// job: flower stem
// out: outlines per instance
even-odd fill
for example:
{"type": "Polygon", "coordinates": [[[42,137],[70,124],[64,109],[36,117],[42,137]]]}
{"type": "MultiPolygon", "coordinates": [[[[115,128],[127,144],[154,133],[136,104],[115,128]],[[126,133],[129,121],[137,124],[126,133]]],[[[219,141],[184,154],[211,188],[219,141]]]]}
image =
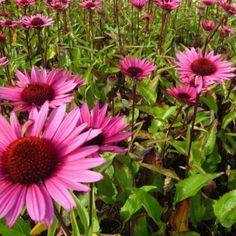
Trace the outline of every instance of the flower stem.
{"type": "Polygon", "coordinates": [[[58,53],[57,51],[58,55],[58,63],[60,66],[60,46],[61,42],[60,31],[60,15],[59,10],[56,15],[57,27],[58,40],[57,38],[58,42],[57,40],[57,49],[58,53]]]}
{"type": "Polygon", "coordinates": [[[94,46],[94,37],[93,22],[93,11],[91,10],[89,10],[89,24],[90,40],[91,56],[91,60],[93,60],[94,46]]]}
{"type": "MultiPolygon", "coordinates": [[[[167,132],[166,133],[166,138],[168,138],[169,133],[171,129],[178,117],[182,110],[183,106],[182,104],[178,109],[175,116],[170,125],[168,128],[167,132]]],[[[166,142],[165,140],[164,145],[162,151],[160,155],[160,158],[164,158],[164,156],[166,149],[166,142]]]]}
{"type": "Polygon", "coordinates": [[[208,44],[210,43],[212,39],[215,35],[221,25],[224,21],[225,20],[225,16],[223,16],[223,17],[220,21],[218,25],[216,27],[212,34],[207,37],[206,38],[205,43],[203,49],[203,55],[205,55],[208,44]]]}
{"type": "Polygon", "coordinates": [[[189,160],[190,162],[190,157],[192,144],[194,136],[194,127],[196,119],[198,106],[200,95],[200,93],[198,94],[197,95],[194,107],[194,111],[192,119],[192,124],[190,132],[190,138],[189,142],[187,155],[186,158],[186,168],[185,177],[187,177],[189,173],[190,165],[189,160]]]}
{"type": "Polygon", "coordinates": [[[89,195],[89,227],[91,228],[93,225],[93,210],[94,194],[94,183],[91,183],[90,186],[90,190],[91,188],[89,195]]]}
{"type": "Polygon", "coordinates": [[[122,38],[121,36],[120,25],[118,11],[118,5],[117,0],[114,0],[114,20],[115,24],[117,27],[118,38],[119,48],[119,52],[122,53],[122,38]]]}
{"type": "Polygon", "coordinates": [[[40,53],[41,57],[41,61],[44,67],[45,67],[44,58],[43,50],[42,45],[43,41],[42,43],[41,33],[41,29],[37,29],[38,42],[38,46],[40,53]]]}
{"type": "Polygon", "coordinates": [[[54,207],[54,211],[55,215],[58,220],[59,224],[60,224],[64,234],[66,235],[64,236],[71,236],[70,230],[69,229],[65,224],[61,215],[57,209],[55,205],[54,207]]]}
{"type": "MultiPolygon", "coordinates": [[[[132,144],[134,140],[133,141],[134,137],[134,119],[135,113],[136,97],[136,89],[137,85],[135,79],[134,79],[133,83],[134,82],[133,86],[132,97],[133,102],[132,107],[132,117],[131,130],[132,134],[131,135],[131,140],[132,144]]],[[[133,144],[131,147],[131,151],[132,149],[133,144]]]]}

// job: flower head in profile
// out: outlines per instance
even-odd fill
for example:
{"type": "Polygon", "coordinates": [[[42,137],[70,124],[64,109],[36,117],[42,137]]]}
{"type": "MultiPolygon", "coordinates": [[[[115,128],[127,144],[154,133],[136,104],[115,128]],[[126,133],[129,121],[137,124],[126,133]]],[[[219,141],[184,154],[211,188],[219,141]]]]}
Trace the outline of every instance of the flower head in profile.
{"type": "Polygon", "coordinates": [[[142,80],[149,76],[151,72],[155,70],[156,68],[156,66],[151,62],[150,62],[146,59],[139,59],[135,58],[131,57],[133,58],[124,58],[120,61],[119,66],[120,71],[125,75],[131,78],[139,80],[142,80]]]}
{"type": "Polygon", "coordinates": [[[27,7],[27,6],[35,4],[35,0],[15,0],[16,4],[22,7],[27,7]]]}
{"type": "Polygon", "coordinates": [[[219,0],[218,3],[221,7],[223,9],[229,14],[232,15],[236,14],[236,7],[230,4],[226,1],[223,0],[219,0]]]}
{"type": "Polygon", "coordinates": [[[10,20],[1,20],[0,23],[1,28],[2,27],[11,28],[15,28],[21,25],[21,22],[20,21],[10,20]]]}
{"type": "Polygon", "coordinates": [[[165,10],[170,11],[176,9],[180,6],[180,0],[154,0],[154,3],[161,8],[165,10]]]}
{"type": "Polygon", "coordinates": [[[15,87],[0,87],[0,99],[10,101],[8,105],[19,106],[18,109],[19,111],[29,110],[33,107],[40,107],[47,101],[49,102],[49,106],[53,108],[69,102],[73,99],[72,92],[77,86],[83,85],[83,82],[80,77],[74,76],[69,72],[65,73],[63,70],[53,69],[48,74],[44,68],[41,72],[33,67],[30,74],[17,71],[16,75],[18,79],[15,87]]]}
{"type": "Polygon", "coordinates": [[[66,10],[69,6],[71,2],[71,0],[45,0],[46,5],[50,8],[57,10],[66,10]]]}
{"type": "Polygon", "coordinates": [[[130,0],[130,3],[136,8],[140,10],[144,8],[147,2],[146,0],[130,0]]]}
{"type": "Polygon", "coordinates": [[[167,89],[167,93],[172,96],[176,98],[179,102],[192,104],[195,103],[196,98],[197,94],[197,92],[196,88],[188,86],[176,86],[178,87],[169,88],[167,89]]]}
{"type": "Polygon", "coordinates": [[[29,115],[29,120],[25,125],[21,126],[14,112],[11,114],[9,123],[4,117],[0,115],[0,136],[1,142],[0,157],[0,207],[1,217],[6,217],[7,225],[12,226],[21,213],[25,206],[31,219],[36,222],[43,222],[47,225],[52,224],[54,215],[53,200],[61,206],[68,211],[77,206],[69,190],[86,192],[90,190],[88,186],[83,184],[98,181],[102,179],[102,175],[90,170],[104,163],[104,158],[90,158],[89,156],[99,150],[98,146],[84,146],[82,145],[100,134],[101,130],[90,130],[84,131],[86,128],[86,124],[76,125],[80,114],[79,109],[75,109],[67,114],[65,104],[53,110],[48,117],[49,106],[46,102],[39,111],[34,107],[29,115]]]}
{"type": "Polygon", "coordinates": [[[6,67],[4,66],[8,65],[8,61],[7,57],[1,57],[0,60],[0,67],[6,67]]]}
{"type": "Polygon", "coordinates": [[[46,16],[44,16],[40,14],[36,14],[36,15],[28,17],[29,16],[24,16],[21,21],[24,26],[28,28],[41,28],[49,26],[53,24],[54,23],[53,19],[49,18],[46,16]]]}
{"type": "Polygon", "coordinates": [[[197,8],[199,12],[201,12],[205,11],[206,7],[206,6],[202,4],[199,4],[195,7],[197,8]]]}
{"type": "Polygon", "coordinates": [[[123,149],[115,144],[131,136],[131,132],[126,132],[124,131],[129,124],[124,122],[125,116],[118,116],[112,117],[107,115],[107,111],[108,105],[104,105],[100,110],[98,102],[95,106],[90,112],[87,103],[84,103],[81,108],[81,114],[80,118],[79,123],[80,124],[86,123],[89,128],[98,129],[102,130],[98,136],[86,143],[86,145],[98,145],[100,151],[104,151],[118,153],[123,153],[124,151],[123,149]]]}
{"type": "Polygon", "coordinates": [[[153,15],[148,13],[147,13],[143,15],[143,19],[148,20],[146,21],[151,21],[153,19],[153,15]]]}
{"type": "Polygon", "coordinates": [[[230,36],[234,34],[234,29],[231,27],[227,25],[222,25],[221,29],[221,33],[225,36],[230,36]]]}
{"type": "Polygon", "coordinates": [[[202,21],[202,26],[205,31],[211,31],[215,29],[216,25],[217,24],[213,21],[205,20],[202,21]]]}
{"type": "Polygon", "coordinates": [[[216,83],[223,84],[225,80],[228,80],[235,76],[233,72],[235,69],[231,63],[227,61],[223,61],[221,58],[221,55],[217,54],[217,55],[212,51],[203,55],[202,51],[198,51],[194,48],[189,49],[187,48],[185,52],[181,52],[177,53],[177,61],[175,62],[182,82],[191,86],[199,88],[197,90],[205,89],[209,86],[216,83]]]}
{"type": "Polygon", "coordinates": [[[205,0],[201,1],[207,6],[210,6],[218,2],[216,1],[218,0],[205,0]]]}
{"type": "Polygon", "coordinates": [[[100,0],[85,0],[79,4],[80,7],[84,9],[93,10],[101,8],[101,4],[100,0]]]}

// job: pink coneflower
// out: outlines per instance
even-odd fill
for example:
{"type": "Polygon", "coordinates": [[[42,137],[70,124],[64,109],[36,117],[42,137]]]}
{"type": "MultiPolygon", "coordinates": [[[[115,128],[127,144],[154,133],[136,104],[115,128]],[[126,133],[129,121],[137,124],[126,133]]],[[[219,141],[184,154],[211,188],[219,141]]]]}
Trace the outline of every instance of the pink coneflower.
{"type": "Polygon", "coordinates": [[[145,1],[147,0],[130,0],[130,3],[135,7],[140,10],[143,9],[147,2],[145,1]]]}
{"type": "Polygon", "coordinates": [[[121,148],[115,145],[116,143],[121,141],[131,136],[131,132],[124,132],[124,130],[129,124],[124,122],[125,116],[117,116],[113,117],[106,115],[107,111],[108,105],[104,105],[100,110],[98,102],[90,112],[88,106],[85,102],[81,108],[81,114],[79,124],[86,123],[88,126],[88,128],[99,129],[102,131],[98,136],[86,143],[86,145],[98,145],[100,151],[104,151],[118,153],[122,153],[125,151],[121,148]]]}
{"type": "Polygon", "coordinates": [[[216,3],[218,1],[214,0],[202,0],[202,1],[205,5],[210,6],[216,3]]]}
{"type": "Polygon", "coordinates": [[[33,107],[39,107],[43,105],[45,101],[49,101],[49,106],[53,108],[69,102],[73,99],[72,92],[75,87],[83,83],[79,77],[71,75],[71,72],[66,73],[62,70],[54,69],[47,74],[46,70],[44,69],[40,72],[35,68],[33,66],[30,76],[27,72],[23,73],[17,70],[16,74],[18,78],[17,83],[16,81],[17,86],[13,87],[0,87],[0,99],[9,100],[9,104],[15,106],[20,106],[18,110],[29,110],[33,107]]]}
{"type": "Polygon", "coordinates": [[[169,88],[167,89],[167,93],[172,96],[176,98],[179,101],[185,103],[189,103],[191,104],[195,102],[197,94],[197,92],[196,88],[188,86],[176,86],[178,87],[169,88]]]}
{"type": "Polygon", "coordinates": [[[36,222],[43,222],[47,225],[52,224],[54,213],[53,200],[68,211],[77,206],[69,190],[83,191],[84,192],[89,191],[89,187],[81,183],[95,182],[102,179],[102,175],[90,170],[104,163],[104,158],[90,158],[89,156],[99,150],[98,146],[84,146],[82,145],[100,134],[101,130],[89,130],[85,132],[86,124],[76,125],[80,114],[79,109],[75,109],[66,115],[66,106],[64,105],[52,111],[49,117],[47,117],[49,108],[46,102],[38,113],[36,107],[30,112],[28,124],[21,126],[16,117],[15,112],[11,113],[10,124],[4,117],[0,115],[0,129],[1,147],[0,152],[1,156],[0,161],[0,207],[1,217],[6,217],[7,225],[12,226],[21,213],[22,209],[26,206],[27,211],[32,220],[36,222]]]}
{"type": "Polygon", "coordinates": [[[140,59],[142,60],[135,58],[123,58],[120,62],[119,64],[119,68],[122,73],[134,79],[141,80],[142,80],[149,76],[150,73],[156,69],[156,67],[154,64],[150,62],[146,59],[140,59]]]}
{"type": "Polygon", "coordinates": [[[112,74],[108,76],[108,80],[111,81],[116,81],[117,79],[117,75],[116,74],[112,74]]]}
{"type": "Polygon", "coordinates": [[[0,60],[0,67],[3,67],[7,65],[8,64],[8,60],[7,57],[1,57],[0,60]]]}
{"type": "Polygon", "coordinates": [[[158,6],[165,10],[170,11],[178,8],[180,4],[180,0],[154,0],[154,3],[158,6]]]}
{"type": "Polygon", "coordinates": [[[201,12],[205,11],[206,7],[205,5],[201,4],[200,4],[195,7],[201,12]]]}
{"type": "Polygon", "coordinates": [[[35,0],[15,0],[16,4],[22,7],[24,7],[35,4],[35,0]]]}
{"type": "Polygon", "coordinates": [[[84,9],[93,10],[101,8],[101,4],[100,0],[84,0],[83,2],[79,4],[80,7],[84,9]]]}
{"type": "Polygon", "coordinates": [[[236,7],[235,7],[232,5],[223,0],[219,0],[218,3],[221,7],[222,8],[228,13],[232,15],[236,14],[236,7]]]}
{"type": "Polygon", "coordinates": [[[5,20],[1,20],[0,22],[0,26],[5,27],[14,28],[20,25],[22,23],[19,21],[5,20]]]}
{"type": "Polygon", "coordinates": [[[30,16],[31,17],[24,16],[21,21],[22,21],[22,24],[26,26],[28,28],[40,28],[52,25],[54,23],[53,19],[49,18],[46,16],[40,15],[42,14],[36,14],[38,15],[30,16]]]}
{"type": "Polygon", "coordinates": [[[4,34],[0,34],[0,43],[4,43],[6,40],[6,35],[4,34]]]}
{"type": "Polygon", "coordinates": [[[205,31],[211,31],[215,29],[216,25],[217,24],[213,21],[205,20],[202,21],[202,26],[205,31]]]}
{"type": "Polygon", "coordinates": [[[178,61],[175,62],[177,66],[177,70],[179,71],[181,81],[186,84],[197,87],[199,92],[202,89],[207,89],[207,87],[213,84],[218,83],[223,84],[225,80],[228,80],[236,75],[233,72],[235,69],[230,62],[224,61],[221,59],[221,55],[215,55],[213,50],[203,56],[202,52],[197,52],[195,48],[187,49],[183,52],[179,52],[177,55],[178,61]]]}
{"type": "Polygon", "coordinates": [[[7,0],[0,0],[0,4],[6,1],[7,0]]]}
{"type": "Polygon", "coordinates": [[[222,25],[221,29],[221,33],[226,36],[230,36],[234,34],[234,29],[231,27],[226,25],[222,25]]]}
{"type": "Polygon", "coordinates": [[[68,8],[71,2],[71,0],[45,0],[46,5],[50,8],[57,10],[64,10],[68,8]]]}
{"type": "Polygon", "coordinates": [[[148,13],[147,12],[144,16],[143,14],[143,19],[148,20],[146,21],[151,21],[153,19],[153,15],[148,13]]]}
{"type": "Polygon", "coordinates": [[[1,16],[5,17],[9,17],[7,16],[9,15],[7,11],[2,11],[1,14],[1,16]]]}

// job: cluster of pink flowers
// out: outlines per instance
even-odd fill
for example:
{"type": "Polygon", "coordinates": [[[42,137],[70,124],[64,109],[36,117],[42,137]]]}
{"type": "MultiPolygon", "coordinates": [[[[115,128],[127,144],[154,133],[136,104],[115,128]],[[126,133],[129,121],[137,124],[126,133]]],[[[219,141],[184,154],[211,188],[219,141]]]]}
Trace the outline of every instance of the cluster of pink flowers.
{"type": "Polygon", "coordinates": [[[201,91],[209,91],[209,87],[215,84],[224,84],[224,81],[235,77],[234,70],[235,72],[235,68],[231,62],[221,60],[221,55],[216,54],[212,51],[204,54],[200,51],[198,51],[194,48],[187,49],[183,52],[179,52],[177,55],[177,60],[175,63],[183,86],[179,86],[175,88],[171,88],[167,90],[170,95],[176,97],[176,99],[182,102],[189,103],[194,103],[197,95],[201,93],[201,91]]]}
{"type": "Polygon", "coordinates": [[[144,8],[147,2],[146,0],[130,0],[130,3],[135,7],[140,10],[144,8]]]}
{"type": "Polygon", "coordinates": [[[70,72],[54,69],[48,73],[45,69],[39,71],[33,67],[30,73],[17,71],[18,80],[15,87],[0,87],[0,100],[6,100],[8,105],[16,106],[15,110],[11,113],[9,122],[0,114],[0,152],[1,156],[0,163],[0,217],[6,217],[7,225],[12,227],[25,206],[31,219],[37,222],[43,222],[47,225],[52,224],[54,215],[53,200],[61,205],[65,210],[70,211],[76,204],[69,190],[83,192],[87,192],[91,189],[85,184],[102,180],[102,175],[90,169],[105,163],[105,159],[100,157],[99,153],[108,152],[123,153],[124,149],[118,146],[117,143],[129,137],[132,133],[124,131],[128,125],[124,120],[125,116],[118,116],[112,117],[107,114],[107,104],[100,109],[98,102],[90,112],[86,102],[81,108],[75,107],[66,113],[66,104],[72,100],[72,92],[77,87],[85,84],[79,76],[75,76],[70,72]],[[28,119],[23,125],[17,118],[15,111],[30,111],[28,119]]]}

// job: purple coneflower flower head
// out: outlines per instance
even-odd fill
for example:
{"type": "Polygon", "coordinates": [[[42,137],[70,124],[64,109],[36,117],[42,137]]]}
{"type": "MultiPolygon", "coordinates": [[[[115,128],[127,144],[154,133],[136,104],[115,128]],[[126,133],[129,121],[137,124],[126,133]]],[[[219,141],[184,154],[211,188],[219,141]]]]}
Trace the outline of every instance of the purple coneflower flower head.
{"type": "Polygon", "coordinates": [[[142,80],[149,76],[151,72],[155,70],[156,68],[156,66],[151,62],[150,62],[146,59],[128,58],[122,58],[124,59],[120,60],[119,67],[120,71],[125,75],[131,78],[139,80],[142,80]]]}
{"type": "Polygon", "coordinates": [[[182,82],[191,86],[199,88],[198,89],[199,92],[203,89],[207,90],[207,87],[216,83],[223,84],[225,80],[228,80],[235,76],[234,72],[235,68],[233,66],[231,62],[221,60],[221,55],[216,54],[212,51],[203,55],[203,53],[199,51],[198,53],[195,48],[187,49],[183,52],[179,52],[177,55],[177,61],[175,62],[182,82]]]}
{"type": "Polygon", "coordinates": [[[148,20],[146,21],[151,21],[153,19],[153,15],[148,13],[147,13],[143,15],[143,19],[148,20]]]}
{"type": "Polygon", "coordinates": [[[53,19],[49,18],[46,16],[44,16],[40,14],[36,14],[36,15],[28,17],[26,16],[23,17],[21,21],[22,21],[22,24],[28,28],[40,28],[49,26],[53,24],[54,23],[53,19]]]}
{"type": "Polygon", "coordinates": [[[219,0],[218,3],[221,7],[223,9],[229,14],[232,15],[236,14],[236,7],[230,4],[223,0],[219,0]]]}
{"type": "Polygon", "coordinates": [[[199,12],[201,12],[205,11],[206,7],[206,6],[202,4],[199,4],[195,7],[197,8],[199,12]]]}
{"type": "Polygon", "coordinates": [[[234,29],[231,27],[226,25],[222,25],[221,29],[221,33],[225,36],[230,36],[234,34],[234,29]]]}
{"type": "Polygon", "coordinates": [[[64,10],[68,8],[71,2],[71,0],[45,0],[46,5],[50,8],[57,10],[64,10]]]}
{"type": "Polygon", "coordinates": [[[130,0],[130,3],[135,7],[140,10],[144,8],[147,2],[146,0],[130,0]]]}
{"type": "Polygon", "coordinates": [[[79,4],[80,7],[84,9],[93,10],[101,8],[101,4],[100,0],[85,0],[79,4]]]}
{"type": "Polygon", "coordinates": [[[90,158],[91,154],[98,152],[99,146],[83,146],[83,144],[94,138],[102,132],[99,130],[90,130],[84,131],[86,128],[86,124],[76,125],[80,114],[79,109],[75,109],[67,114],[65,104],[58,108],[54,109],[48,117],[49,108],[47,101],[38,112],[37,108],[33,108],[29,115],[29,120],[27,124],[21,125],[18,120],[15,113],[11,113],[10,122],[0,115],[0,136],[1,140],[0,159],[0,207],[1,217],[6,217],[7,226],[12,226],[15,222],[25,206],[31,219],[36,222],[43,222],[47,225],[52,225],[54,214],[53,200],[60,205],[67,211],[73,210],[76,204],[69,190],[85,192],[90,190],[88,186],[82,183],[96,182],[102,179],[102,175],[89,169],[99,166],[106,161],[102,158],[90,158]]]}
{"type": "Polygon", "coordinates": [[[32,107],[41,107],[47,100],[49,103],[49,107],[53,108],[69,102],[73,99],[72,92],[77,86],[82,86],[83,82],[80,77],[76,76],[72,76],[70,72],[66,74],[63,70],[53,69],[47,74],[46,70],[44,69],[40,72],[35,68],[33,66],[30,76],[27,72],[23,73],[19,71],[15,72],[18,79],[15,87],[0,87],[0,99],[10,101],[8,105],[18,106],[18,110],[23,111],[32,109],[32,107]]]}
{"type": "Polygon", "coordinates": [[[20,24],[21,26],[21,21],[9,20],[1,20],[0,22],[0,26],[5,27],[11,28],[15,28],[19,26],[20,24]]]}
{"type": "Polygon", "coordinates": [[[102,131],[98,136],[86,143],[86,145],[98,145],[100,151],[112,152],[117,153],[123,153],[124,149],[115,144],[131,136],[131,132],[126,132],[124,131],[129,124],[124,122],[125,116],[118,116],[112,117],[107,115],[107,111],[108,105],[104,105],[100,110],[98,102],[95,106],[90,112],[88,106],[85,102],[81,108],[81,114],[79,124],[87,123],[88,128],[99,129],[102,131]]]}
{"type": "Polygon", "coordinates": [[[154,3],[161,8],[165,10],[170,11],[178,8],[180,4],[180,0],[154,0],[154,3]]]}
{"type": "Polygon", "coordinates": [[[0,4],[5,2],[7,0],[0,0],[0,4]]]}
{"type": "Polygon", "coordinates": [[[174,97],[179,101],[183,103],[187,103],[191,104],[195,103],[196,98],[197,94],[197,92],[196,88],[188,86],[176,86],[178,87],[169,88],[167,89],[167,93],[172,96],[174,97]]]}
{"type": "Polygon", "coordinates": [[[205,31],[211,31],[215,29],[216,25],[217,24],[213,21],[205,20],[202,21],[202,26],[205,31]]]}
{"type": "Polygon", "coordinates": [[[6,67],[4,66],[8,65],[8,61],[7,57],[1,57],[0,60],[0,67],[6,67]]]}
{"type": "Polygon", "coordinates": [[[210,6],[218,2],[215,0],[202,0],[202,1],[206,6],[210,6]]]}
{"type": "Polygon", "coordinates": [[[24,7],[35,4],[35,0],[15,0],[16,4],[22,7],[24,7]]]}

